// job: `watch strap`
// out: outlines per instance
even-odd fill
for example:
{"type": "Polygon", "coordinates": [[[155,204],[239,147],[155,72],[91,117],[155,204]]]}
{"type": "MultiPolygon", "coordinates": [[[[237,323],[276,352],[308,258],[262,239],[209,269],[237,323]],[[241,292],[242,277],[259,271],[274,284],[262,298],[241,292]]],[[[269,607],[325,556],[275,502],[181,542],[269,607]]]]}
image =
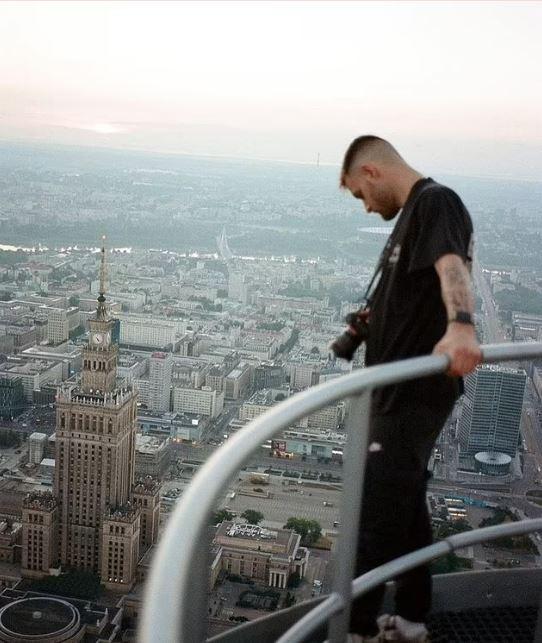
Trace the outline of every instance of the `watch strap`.
{"type": "Polygon", "coordinates": [[[473,317],[472,317],[471,313],[464,311],[456,311],[454,315],[448,319],[448,323],[455,322],[463,324],[474,325],[473,317]]]}

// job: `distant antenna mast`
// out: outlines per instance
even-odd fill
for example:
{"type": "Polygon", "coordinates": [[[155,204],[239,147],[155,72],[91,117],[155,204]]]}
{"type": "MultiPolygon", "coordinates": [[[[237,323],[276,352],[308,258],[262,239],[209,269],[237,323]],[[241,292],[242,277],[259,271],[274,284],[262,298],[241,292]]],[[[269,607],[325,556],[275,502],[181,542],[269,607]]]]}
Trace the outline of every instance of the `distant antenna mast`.
{"type": "Polygon", "coordinates": [[[320,165],[320,154],[318,151],[317,158],[317,167],[321,166],[320,165]]]}

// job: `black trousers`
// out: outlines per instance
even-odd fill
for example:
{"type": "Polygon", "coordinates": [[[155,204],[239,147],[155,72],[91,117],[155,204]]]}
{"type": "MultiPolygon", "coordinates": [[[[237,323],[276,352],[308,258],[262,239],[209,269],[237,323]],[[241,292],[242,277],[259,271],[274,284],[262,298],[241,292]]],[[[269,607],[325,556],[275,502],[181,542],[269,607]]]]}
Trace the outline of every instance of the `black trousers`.
{"type": "MultiPolygon", "coordinates": [[[[428,476],[427,465],[436,440],[453,406],[437,410],[417,405],[403,408],[397,414],[372,416],[360,523],[356,575],[360,575],[400,556],[431,544],[432,540],[431,522],[426,502],[426,492],[428,476]]],[[[408,572],[396,579],[396,613],[411,621],[424,622],[430,610],[432,587],[430,569],[426,564],[408,572]]],[[[385,589],[383,584],[354,602],[352,606],[350,631],[365,635],[374,635],[377,631],[376,618],[380,610],[385,589]]]]}

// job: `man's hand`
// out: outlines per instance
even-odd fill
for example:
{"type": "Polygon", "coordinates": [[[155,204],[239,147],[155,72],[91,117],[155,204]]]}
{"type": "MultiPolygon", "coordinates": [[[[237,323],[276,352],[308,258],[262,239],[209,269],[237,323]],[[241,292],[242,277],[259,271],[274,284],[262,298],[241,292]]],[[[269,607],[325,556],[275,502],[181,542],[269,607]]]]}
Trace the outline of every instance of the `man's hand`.
{"type": "Polygon", "coordinates": [[[477,364],[481,362],[482,356],[473,326],[456,322],[451,322],[448,326],[446,333],[436,345],[433,350],[433,354],[447,354],[450,359],[450,366],[447,374],[453,376],[462,376],[474,370],[477,364]]]}

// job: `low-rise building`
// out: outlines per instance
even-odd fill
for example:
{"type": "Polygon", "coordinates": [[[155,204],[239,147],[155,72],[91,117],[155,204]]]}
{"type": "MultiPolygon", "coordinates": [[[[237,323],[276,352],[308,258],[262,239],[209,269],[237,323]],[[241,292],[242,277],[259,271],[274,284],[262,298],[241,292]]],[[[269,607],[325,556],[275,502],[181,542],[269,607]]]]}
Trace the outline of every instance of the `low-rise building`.
{"type": "Polygon", "coordinates": [[[62,363],[41,359],[24,360],[19,358],[12,358],[0,365],[0,377],[15,378],[20,378],[23,386],[25,401],[31,403],[33,399],[33,391],[39,390],[44,383],[55,381],[62,381],[63,377],[63,367],[62,363]]]}
{"type": "Polygon", "coordinates": [[[0,595],[0,641],[38,641],[42,643],[76,642],[97,643],[104,641],[111,641],[120,637],[122,631],[123,607],[101,606],[90,601],[49,595],[39,592],[29,592],[19,589],[5,588],[0,595]],[[39,626],[35,623],[39,617],[39,626]]]}
{"type": "Polygon", "coordinates": [[[270,530],[254,525],[242,524],[225,521],[219,526],[213,541],[216,554],[212,563],[211,574],[215,579],[219,570],[221,570],[247,578],[257,580],[270,586],[285,589],[290,575],[297,573],[301,578],[305,576],[309,554],[308,550],[300,545],[300,537],[295,531],[286,529],[270,530]]]}
{"type": "Polygon", "coordinates": [[[21,356],[23,358],[37,360],[41,359],[56,363],[62,363],[62,379],[67,379],[75,373],[80,372],[82,365],[82,351],[81,347],[70,342],[65,342],[56,346],[34,346],[22,351],[21,356]]]}
{"type": "Polygon", "coordinates": [[[170,440],[169,436],[156,436],[136,434],[135,471],[137,477],[144,478],[148,476],[158,479],[162,478],[169,464],[171,451],[170,446],[170,440]]]}
{"type": "Polygon", "coordinates": [[[20,550],[21,532],[22,526],[21,522],[4,519],[0,520],[0,561],[10,563],[14,563],[20,561],[20,550]]]}
{"type": "Polygon", "coordinates": [[[305,456],[330,459],[334,458],[338,453],[342,454],[346,440],[345,434],[333,432],[323,432],[315,430],[305,430],[287,429],[281,433],[277,439],[272,441],[272,448],[301,456],[305,456]]]}
{"type": "Polygon", "coordinates": [[[207,428],[209,424],[209,418],[199,414],[189,413],[166,413],[159,415],[151,413],[147,411],[140,411],[137,418],[139,431],[145,434],[170,437],[172,442],[179,442],[184,441],[199,442],[203,433],[207,428]]]}

